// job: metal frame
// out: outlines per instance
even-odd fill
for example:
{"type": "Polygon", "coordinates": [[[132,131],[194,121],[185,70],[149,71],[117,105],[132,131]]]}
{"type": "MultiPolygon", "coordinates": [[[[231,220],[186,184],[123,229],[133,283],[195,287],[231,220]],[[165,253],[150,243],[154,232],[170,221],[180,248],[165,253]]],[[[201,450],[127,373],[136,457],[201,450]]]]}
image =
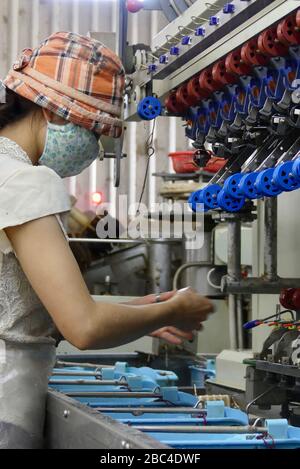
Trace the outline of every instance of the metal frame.
{"type": "Polygon", "coordinates": [[[49,449],[154,449],[168,449],[169,447],[164,445],[139,431],[122,424],[104,415],[99,412],[56,391],[48,390],[46,421],[46,447],[49,449]]]}
{"type": "Polygon", "coordinates": [[[254,277],[246,279],[240,279],[240,269],[239,254],[241,250],[240,235],[240,226],[237,221],[233,221],[232,230],[228,229],[228,275],[222,278],[222,291],[234,294],[274,294],[278,293],[285,288],[298,288],[300,283],[300,278],[282,278],[277,275],[277,261],[278,257],[277,248],[277,197],[272,198],[265,198],[264,207],[265,205],[265,239],[264,262],[265,267],[263,277],[259,278],[254,277]]]}

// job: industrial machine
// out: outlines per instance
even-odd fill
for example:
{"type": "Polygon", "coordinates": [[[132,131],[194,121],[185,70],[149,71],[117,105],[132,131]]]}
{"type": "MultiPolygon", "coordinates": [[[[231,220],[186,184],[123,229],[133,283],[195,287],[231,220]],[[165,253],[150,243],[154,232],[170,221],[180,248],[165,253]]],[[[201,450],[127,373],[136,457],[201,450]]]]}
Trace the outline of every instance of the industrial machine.
{"type": "MultiPolygon", "coordinates": [[[[229,349],[216,356],[216,368],[208,366],[209,356],[199,359],[197,341],[174,352],[156,346],[162,371],[153,371],[157,363],[147,352],[150,369],[133,367],[123,364],[76,366],[69,363],[55,370],[52,378],[48,409],[49,429],[63,408],[65,413],[61,432],[49,436],[49,446],[58,447],[60,438],[69,446],[73,437],[69,420],[80,417],[91,430],[85,436],[87,445],[96,445],[90,433],[96,432],[105,448],[112,442],[119,448],[218,448],[300,447],[300,367],[300,278],[282,278],[278,272],[278,223],[277,202],[282,193],[290,194],[300,188],[300,9],[296,0],[235,0],[187,1],[129,0],[120,2],[120,50],[127,74],[125,104],[125,121],[151,121],[160,116],[177,117],[184,122],[186,135],[195,149],[189,152],[189,166],[176,174],[157,175],[172,183],[172,188],[165,186],[161,196],[189,201],[190,213],[205,213],[205,242],[201,252],[184,252],[177,273],[171,263],[170,245],[134,246],[134,250],[114,254],[118,262],[118,256],[129,256],[140,271],[147,256],[152,290],[160,290],[174,278],[174,288],[183,280],[214,299],[225,301],[227,308],[225,319],[229,324],[229,349]],[[127,10],[133,15],[143,8],[161,10],[169,23],[153,40],[151,44],[126,44],[127,10]],[[253,271],[248,249],[252,242],[251,228],[258,218],[262,222],[264,243],[264,268],[261,276],[253,271]],[[255,319],[252,308],[254,295],[275,295],[280,295],[280,303],[274,311],[267,310],[264,318],[255,319]],[[270,327],[270,336],[261,343],[259,352],[252,352],[250,329],[270,327]],[[163,263],[167,274],[156,275],[159,261],[163,263]],[[192,184],[176,191],[176,185],[189,179],[192,184]],[[209,401],[209,394],[222,394],[217,400],[209,401]],[[206,171],[217,161],[219,166],[212,172],[206,171]],[[99,433],[104,426],[108,431],[102,439],[99,433]],[[180,361],[177,370],[172,366],[180,361]],[[259,427],[257,419],[264,419],[259,427]]],[[[100,262],[87,272],[86,278],[91,282],[103,266],[100,262]]]]}
{"type": "MultiPolygon", "coordinates": [[[[216,156],[223,159],[224,163],[217,173],[206,183],[190,194],[189,201],[192,212],[203,211],[217,223],[227,223],[227,273],[221,280],[221,291],[228,296],[231,348],[244,347],[242,322],[247,322],[246,330],[254,325],[241,315],[241,298],[257,294],[278,294],[283,290],[282,296],[298,291],[299,278],[279,278],[277,262],[277,199],[283,193],[289,193],[300,188],[299,80],[300,68],[300,12],[296,1],[236,0],[229,2],[194,2],[187,8],[182,4],[188,2],[170,2],[175,10],[180,4],[184,9],[177,13],[177,17],[154,38],[152,50],[139,51],[136,55],[136,72],[129,77],[126,101],[126,116],[128,120],[153,119],[158,115],[177,116],[186,123],[186,134],[197,151],[207,152],[203,166],[216,156]],[[256,277],[243,271],[241,260],[241,229],[245,223],[252,224],[257,218],[257,205],[264,211],[265,238],[264,255],[264,275],[256,277]]],[[[288,415],[288,401],[299,399],[298,379],[299,375],[298,343],[299,339],[299,318],[294,311],[288,320],[283,320],[279,309],[269,325],[276,328],[262,346],[262,351],[254,357],[249,351],[250,367],[246,373],[247,379],[241,388],[246,389],[248,403],[263,393],[261,404],[283,404],[288,415]],[[276,400],[267,392],[271,381],[276,391],[276,400]],[[277,393],[278,386],[286,394],[277,393]]],[[[298,310],[298,304],[281,299],[282,305],[293,304],[287,309],[298,310]]],[[[144,7],[154,8],[153,3],[144,1],[144,7]]],[[[241,374],[247,370],[243,364],[241,374]]],[[[226,365],[233,366],[234,359],[226,365]]]]}

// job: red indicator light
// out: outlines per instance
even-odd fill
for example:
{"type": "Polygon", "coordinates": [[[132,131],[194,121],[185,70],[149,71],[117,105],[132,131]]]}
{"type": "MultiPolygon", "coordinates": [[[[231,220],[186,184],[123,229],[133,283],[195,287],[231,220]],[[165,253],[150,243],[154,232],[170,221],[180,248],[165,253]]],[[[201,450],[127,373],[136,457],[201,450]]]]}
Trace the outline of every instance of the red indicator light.
{"type": "Polygon", "coordinates": [[[127,0],[127,10],[131,13],[135,13],[141,10],[143,7],[144,0],[127,0]]]}
{"type": "Polygon", "coordinates": [[[91,197],[92,202],[94,205],[98,205],[101,204],[102,200],[103,200],[103,196],[101,192],[94,192],[91,197]]]}

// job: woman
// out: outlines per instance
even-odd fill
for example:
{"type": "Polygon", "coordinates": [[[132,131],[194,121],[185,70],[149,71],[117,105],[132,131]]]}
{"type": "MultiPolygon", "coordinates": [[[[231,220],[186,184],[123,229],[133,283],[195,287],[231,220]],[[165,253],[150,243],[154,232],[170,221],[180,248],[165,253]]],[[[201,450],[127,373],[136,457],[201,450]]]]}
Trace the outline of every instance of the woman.
{"type": "Polygon", "coordinates": [[[0,105],[0,350],[0,448],[36,448],[41,447],[47,380],[55,359],[55,345],[60,334],[78,349],[103,349],[127,343],[147,334],[158,336],[175,343],[191,338],[191,331],[201,329],[201,323],[213,309],[211,303],[190,289],[162,294],[158,303],[152,294],[131,304],[114,305],[94,302],[88,291],[67,242],[60,216],[69,210],[69,198],[65,191],[62,178],[78,174],[98,156],[98,139],[102,134],[117,138],[122,132],[121,112],[124,86],[124,73],[122,65],[114,53],[97,41],[71,33],[55,33],[34,50],[26,50],[5,79],[6,103],[0,105]]]}

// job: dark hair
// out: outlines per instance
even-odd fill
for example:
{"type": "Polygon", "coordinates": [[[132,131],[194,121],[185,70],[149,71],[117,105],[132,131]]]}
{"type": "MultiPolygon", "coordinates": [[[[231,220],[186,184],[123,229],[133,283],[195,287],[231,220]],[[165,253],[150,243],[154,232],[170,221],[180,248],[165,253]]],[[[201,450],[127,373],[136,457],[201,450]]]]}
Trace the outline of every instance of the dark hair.
{"type": "Polygon", "coordinates": [[[8,88],[6,88],[6,103],[0,103],[0,130],[4,128],[8,125],[17,121],[23,118],[35,109],[38,109],[38,106],[29,100],[24,98],[8,88]]]}

